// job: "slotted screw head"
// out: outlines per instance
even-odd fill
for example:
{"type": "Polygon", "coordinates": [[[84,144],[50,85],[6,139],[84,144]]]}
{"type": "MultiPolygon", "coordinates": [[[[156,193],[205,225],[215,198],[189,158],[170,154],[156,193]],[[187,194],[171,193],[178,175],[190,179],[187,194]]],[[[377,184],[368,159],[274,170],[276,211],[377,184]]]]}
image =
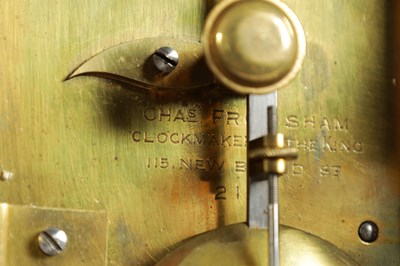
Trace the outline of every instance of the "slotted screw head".
{"type": "Polygon", "coordinates": [[[169,73],[173,71],[175,69],[179,62],[179,56],[177,52],[177,51],[170,47],[162,47],[158,49],[157,49],[153,55],[153,60],[154,64],[157,68],[159,70],[165,73],[169,73]]]}
{"type": "Polygon", "coordinates": [[[68,239],[66,233],[62,230],[55,228],[48,228],[40,233],[38,237],[38,241],[40,249],[47,255],[50,256],[54,256],[59,254],[64,251],[67,245],[68,241],[68,239]]]}

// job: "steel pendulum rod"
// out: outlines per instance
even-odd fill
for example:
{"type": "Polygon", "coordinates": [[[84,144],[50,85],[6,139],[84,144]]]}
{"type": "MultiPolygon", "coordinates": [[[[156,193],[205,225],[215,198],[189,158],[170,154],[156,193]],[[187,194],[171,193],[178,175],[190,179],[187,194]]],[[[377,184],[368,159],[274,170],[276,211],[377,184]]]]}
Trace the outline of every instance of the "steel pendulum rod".
{"type": "Polygon", "coordinates": [[[280,261],[279,246],[279,213],[278,190],[278,177],[286,172],[288,161],[293,160],[297,157],[297,149],[286,146],[283,134],[277,133],[277,99],[276,92],[269,95],[255,96],[249,95],[249,145],[248,149],[249,171],[249,196],[248,201],[249,205],[248,222],[250,228],[260,228],[269,230],[269,251],[265,254],[269,256],[266,260],[270,266],[278,266],[280,261]]]}
{"type": "Polygon", "coordinates": [[[269,177],[269,250],[270,266],[279,266],[279,215],[278,192],[278,176],[275,174],[270,174],[269,177]]]}
{"type": "MultiPolygon", "coordinates": [[[[269,244],[269,266],[279,266],[279,213],[278,190],[278,175],[274,173],[270,173],[268,176],[268,183],[269,205],[268,210],[269,244]]],[[[277,135],[277,127],[276,106],[269,106],[267,110],[267,128],[268,134],[277,135]]]]}

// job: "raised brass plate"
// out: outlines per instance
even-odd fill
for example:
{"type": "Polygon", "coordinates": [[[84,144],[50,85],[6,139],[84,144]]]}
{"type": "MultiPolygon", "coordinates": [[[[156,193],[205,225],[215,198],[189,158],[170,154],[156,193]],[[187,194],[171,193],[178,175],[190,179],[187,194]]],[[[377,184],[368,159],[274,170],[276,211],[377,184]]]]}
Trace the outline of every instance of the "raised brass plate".
{"type": "Polygon", "coordinates": [[[1,203],[0,208],[0,265],[15,266],[25,265],[36,266],[49,266],[54,265],[65,266],[75,265],[102,266],[107,265],[107,216],[105,211],[85,211],[62,209],[55,209],[39,208],[32,206],[18,206],[1,203]],[[66,249],[58,256],[50,257],[41,252],[38,243],[38,235],[49,227],[53,227],[61,229],[67,234],[68,242],[66,249]]]}

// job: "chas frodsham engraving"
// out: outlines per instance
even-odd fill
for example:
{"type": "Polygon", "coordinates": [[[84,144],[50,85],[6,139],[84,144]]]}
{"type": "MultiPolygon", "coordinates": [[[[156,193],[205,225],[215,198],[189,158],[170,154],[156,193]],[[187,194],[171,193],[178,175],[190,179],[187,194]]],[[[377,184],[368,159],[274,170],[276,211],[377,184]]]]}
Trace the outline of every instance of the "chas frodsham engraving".
{"type": "Polygon", "coordinates": [[[295,115],[288,115],[285,120],[285,127],[290,130],[301,130],[306,132],[310,130],[317,131],[313,135],[317,137],[313,138],[305,138],[301,139],[287,138],[287,146],[296,148],[300,151],[321,152],[327,152],[336,153],[340,152],[347,153],[362,153],[364,146],[362,142],[354,139],[354,137],[349,134],[349,120],[346,118],[337,118],[339,117],[329,118],[323,115],[320,119],[315,116],[309,116],[299,117],[295,115]]]}
{"type": "Polygon", "coordinates": [[[236,127],[245,123],[245,117],[240,115],[238,111],[221,109],[212,109],[209,113],[205,114],[196,107],[190,107],[178,109],[174,109],[165,107],[156,107],[148,106],[143,109],[142,117],[146,122],[151,123],[157,122],[160,123],[199,123],[199,132],[179,132],[166,130],[161,132],[141,130],[135,130],[131,131],[131,137],[134,143],[161,144],[198,146],[243,147],[247,147],[247,136],[238,134],[224,134],[219,128],[206,133],[204,131],[208,130],[210,121],[214,126],[227,126],[236,127]]]}
{"type": "MultiPolygon", "coordinates": [[[[285,128],[291,131],[296,131],[300,134],[293,134],[302,136],[296,138],[290,137],[286,139],[288,147],[296,148],[301,152],[312,152],[319,163],[317,168],[315,174],[322,178],[340,178],[344,169],[340,164],[331,163],[326,163],[324,159],[331,154],[329,158],[333,158],[334,154],[343,154],[356,155],[364,152],[364,144],[351,133],[352,125],[347,117],[330,117],[322,115],[311,115],[305,116],[289,115],[285,117],[284,124],[285,128]]],[[[292,176],[302,176],[308,173],[305,165],[299,162],[295,162],[288,168],[288,174],[292,176]]]]}

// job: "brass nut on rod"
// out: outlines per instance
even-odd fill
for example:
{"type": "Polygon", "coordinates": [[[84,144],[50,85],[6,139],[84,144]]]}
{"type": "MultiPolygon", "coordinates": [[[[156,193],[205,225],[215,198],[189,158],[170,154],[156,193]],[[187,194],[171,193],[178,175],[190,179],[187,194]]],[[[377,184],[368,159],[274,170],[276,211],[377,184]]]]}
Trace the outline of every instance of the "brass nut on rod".
{"type": "Polygon", "coordinates": [[[277,133],[279,134],[272,135],[270,134],[260,138],[254,140],[250,142],[248,155],[251,167],[250,168],[250,176],[263,176],[260,174],[276,174],[280,175],[285,173],[287,169],[287,161],[297,159],[298,149],[286,147],[284,138],[283,134],[277,133]]]}

